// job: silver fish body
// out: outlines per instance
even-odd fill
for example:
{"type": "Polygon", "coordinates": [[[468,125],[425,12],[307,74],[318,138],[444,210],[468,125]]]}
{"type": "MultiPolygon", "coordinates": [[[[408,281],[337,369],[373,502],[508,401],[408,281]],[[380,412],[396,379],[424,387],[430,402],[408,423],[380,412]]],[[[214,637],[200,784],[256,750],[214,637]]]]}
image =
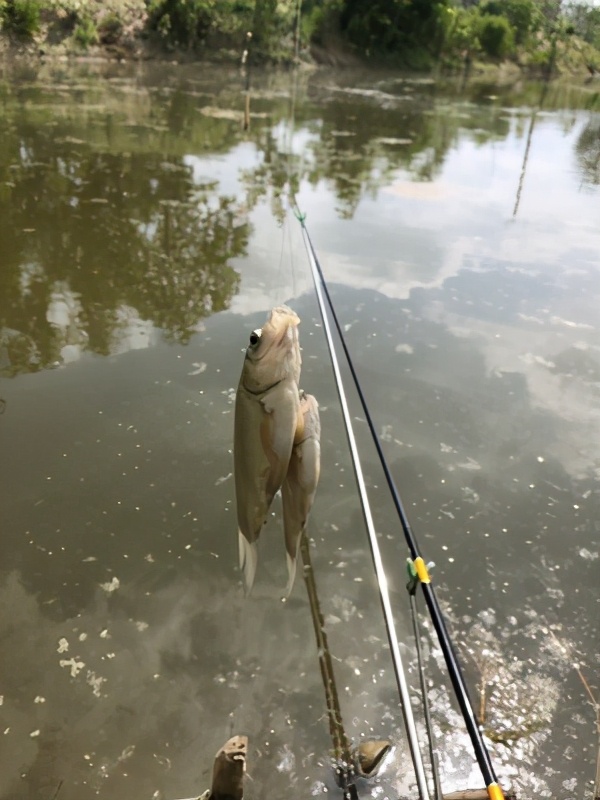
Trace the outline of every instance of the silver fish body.
{"type": "Polygon", "coordinates": [[[300,391],[300,416],[287,473],[282,489],[284,529],[288,572],[288,583],[286,589],[286,597],[290,594],[295,580],[297,557],[301,536],[305,529],[310,511],[312,507],[320,475],[320,421],[317,401],[314,397],[300,391]]]}
{"type": "Polygon", "coordinates": [[[265,325],[251,334],[236,396],[234,434],[234,467],[239,543],[240,568],[243,572],[246,593],[252,588],[257,564],[257,540],[276,492],[280,489],[287,473],[299,417],[300,405],[298,386],[301,364],[297,327],[301,319],[285,305],[273,309],[265,325]]]}

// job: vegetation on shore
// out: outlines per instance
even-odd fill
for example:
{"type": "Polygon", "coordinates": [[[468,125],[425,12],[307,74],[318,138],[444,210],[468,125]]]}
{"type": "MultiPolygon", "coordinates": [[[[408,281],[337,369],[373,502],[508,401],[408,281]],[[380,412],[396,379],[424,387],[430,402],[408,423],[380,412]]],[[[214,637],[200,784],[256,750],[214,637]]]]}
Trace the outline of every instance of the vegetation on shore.
{"type": "Polygon", "coordinates": [[[255,60],[288,61],[308,53],[311,47],[321,52],[341,51],[366,59],[426,70],[436,64],[453,67],[471,63],[475,59],[494,62],[509,60],[524,68],[550,73],[558,67],[569,70],[587,69],[593,74],[600,69],[600,8],[589,3],[555,0],[0,0],[0,32],[14,42],[35,44],[44,51],[61,48],[66,53],[81,52],[100,45],[122,56],[147,54],[149,50],[173,52],[191,57],[210,56],[238,57],[246,46],[255,60]]]}

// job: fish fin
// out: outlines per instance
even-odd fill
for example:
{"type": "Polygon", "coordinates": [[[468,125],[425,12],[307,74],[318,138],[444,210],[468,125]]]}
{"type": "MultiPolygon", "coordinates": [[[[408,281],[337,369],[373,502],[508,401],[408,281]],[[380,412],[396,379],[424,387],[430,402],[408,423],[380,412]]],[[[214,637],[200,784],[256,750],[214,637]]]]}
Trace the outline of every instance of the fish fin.
{"type": "MultiPolygon", "coordinates": [[[[289,598],[293,588],[295,580],[297,565],[297,551],[296,556],[292,557],[287,551],[286,553],[286,557],[288,573],[288,580],[285,591],[285,597],[289,598]]],[[[298,537],[298,544],[300,541],[300,537],[298,537]]]]}
{"type": "Polygon", "coordinates": [[[246,597],[250,594],[254,581],[258,558],[258,553],[257,542],[250,543],[241,531],[239,531],[239,557],[240,569],[244,575],[244,585],[246,597]]]}
{"type": "Polygon", "coordinates": [[[295,432],[294,437],[294,445],[298,445],[304,440],[305,436],[305,416],[303,412],[304,396],[305,395],[301,395],[301,402],[298,409],[297,416],[295,432]]]}
{"type": "Polygon", "coordinates": [[[286,477],[282,487],[284,531],[288,572],[287,597],[291,593],[295,577],[297,557],[302,534],[305,530],[314,499],[320,475],[320,425],[317,400],[312,396],[300,393],[300,415],[303,424],[298,424],[296,432],[297,436],[303,437],[293,448],[286,477]]]}
{"type": "Polygon", "coordinates": [[[284,532],[288,578],[285,596],[289,597],[293,588],[295,578],[297,561],[301,536],[305,528],[306,519],[304,515],[306,498],[302,488],[297,480],[297,470],[298,454],[294,452],[290,464],[290,468],[282,489],[284,532]]]}
{"type": "Polygon", "coordinates": [[[301,431],[297,430],[295,444],[306,438],[312,438],[320,442],[321,429],[318,403],[315,397],[300,390],[300,413],[303,418],[301,431]]]}
{"type": "Polygon", "coordinates": [[[263,451],[268,461],[269,465],[265,489],[267,511],[270,506],[274,496],[281,487],[287,473],[292,450],[294,433],[296,422],[296,409],[289,419],[286,415],[280,416],[272,411],[267,411],[263,417],[260,427],[260,437],[263,451]]]}

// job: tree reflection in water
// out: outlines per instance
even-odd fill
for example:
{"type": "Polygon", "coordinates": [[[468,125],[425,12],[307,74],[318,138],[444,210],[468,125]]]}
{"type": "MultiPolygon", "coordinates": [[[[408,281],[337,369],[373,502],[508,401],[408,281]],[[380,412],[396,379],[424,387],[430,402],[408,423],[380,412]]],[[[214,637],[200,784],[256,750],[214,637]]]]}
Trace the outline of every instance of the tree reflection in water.
{"type": "Polygon", "coordinates": [[[583,182],[592,186],[596,186],[600,185],[600,120],[597,118],[592,118],[581,132],[576,145],[576,155],[583,182]]]}
{"type": "MultiPolygon", "coordinates": [[[[2,786],[29,784],[29,794],[52,796],[67,772],[89,781],[89,792],[130,797],[132,781],[147,797],[195,761],[197,741],[199,705],[209,721],[242,704],[251,736],[272,743],[271,753],[256,765],[255,786],[295,795],[306,788],[272,766],[279,745],[307,754],[306,774],[320,775],[310,758],[327,748],[327,735],[309,715],[314,657],[302,644],[312,635],[303,604],[275,607],[267,595],[259,599],[272,625],[265,629],[262,613],[248,620],[232,579],[235,543],[227,535],[231,395],[226,371],[214,373],[199,396],[192,371],[180,382],[182,363],[159,347],[134,359],[98,359],[73,371],[7,384],[6,453],[5,487],[8,528],[4,538],[2,598],[7,636],[4,713],[10,714],[2,786]],[[140,387],[131,363],[150,363],[166,384],[140,387]],[[170,778],[163,778],[155,753],[171,756],[180,747],[170,778]],[[155,410],[176,409],[173,424],[156,424],[155,410]],[[197,402],[192,429],[182,425],[193,393],[197,402]],[[119,595],[107,597],[116,571],[122,583],[119,595]],[[102,394],[101,401],[86,404],[84,390],[102,394]],[[73,651],[63,656],[61,638],[70,639],[73,651]],[[131,778],[120,775],[121,756],[131,778]],[[108,698],[96,697],[103,680],[108,698]],[[93,766],[82,758],[95,750],[93,766]],[[125,405],[130,387],[137,400],[125,405]]],[[[298,101],[290,114],[289,77],[257,76],[250,130],[243,132],[239,76],[185,78],[184,71],[161,68],[165,75],[101,81],[66,69],[49,85],[30,74],[25,84],[0,85],[3,127],[0,143],[0,371],[9,376],[77,359],[85,351],[104,355],[146,346],[154,336],[185,343],[207,315],[228,306],[240,283],[235,260],[262,241],[251,237],[251,212],[283,222],[287,189],[326,199],[341,217],[353,218],[360,203],[388,185],[431,197],[453,146],[472,152],[489,141],[516,140],[511,152],[518,169],[540,87],[525,85],[519,96],[495,86],[468,87],[458,100],[449,88],[397,77],[358,85],[347,72],[334,78],[300,75],[298,101]]],[[[545,253],[555,240],[545,229],[530,239],[541,255],[461,251],[463,269],[445,275],[426,247],[438,224],[436,219],[419,230],[421,257],[388,274],[362,265],[358,289],[334,288],[345,319],[353,320],[347,339],[374,391],[374,418],[408,436],[389,441],[417,526],[427,531],[426,547],[439,562],[448,560],[448,530],[457,531],[446,575],[470,683],[484,687],[482,715],[502,765],[518,763],[534,796],[570,762],[581,777],[591,752],[589,707],[572,666],[598,637],[591,596],[598,556],[593,542],[595,472],[594,368],[593,264],[570,243],[552,258],[545,253]],[[419,287],[400,301],[368,290],[370,280],[389,277],[419,287]],[[577,643],[567,666],[546,633],[558,625],[557,636],[577,643]],[[481,569],[473,569],[472,552],[490,554],[481,569]],[[464,255],[488,253],[481,270],[464,255]]],[[[386,687],[375,655],[374,689],[364,677],[377,632],[379,605],[372,611],[359,509],[338,520],[353,490],[331,469],[322,475],[322,523],[329,536],[319,565],[332,580],[332,610],[341,622],[334,632],[349,686],[347,724],[355,733],[369,728],[362,709],[368,694],[369,720],[388,725],[396,694],[386,687]],[[338,564],[325,555],[339,529],[353,571],[366,577],[337,593],[338,564]]],[[[593,94],[554,98],[550,86],[544,108],[585,108],[585,114],[562,113],[551,125],[574,140],[580,180],[597,187],[598,143],[593,94]]],[[[220,363],[240,345],[229,319],[214,318],[198,346],[209,363],[220,363]]],[[[469,751],[448,740],[456,718],[440,731],[446,753],[458,753],[466,776],[471,770],[469,751]]],[[[373,242],[377,257],[395,266],[395,231],[373,242]]],[[[333,389],[318,360],[312,368],[324,403],[335,405],[333,389]]],[[[344,222],[332,233],[349,236],[348,251],[361,235],[379,231],[367,221],[353,240],[344,222]]],[[[494,229],[469,220],[467,204],[463,220],[470,237],[494,229]]],[[[446,719],[450,695],[439,693],[439,719],[446,719]]],[[[389,563],[397,563],[397,546],[385,536],[389,563]]],[[[481,212],[499,215],[484,194],[481,212]]],[[[297,309],[310,320],[312,297],[297,309]]],[[[514,229],[489,243],[513,241],[514,229]]]]}
{"type": "Polygon", "coordinates": [[[178,158],[165,162],[160,155],[89,153],[83,145],[71,142],[50,142],[43,130],[26,129],[21,136],[16,136],[0,170],[12,180],[5,181],[0,228],[4,257],[0,280],[0,367],[5,375],[13,375],[75,360],[84,348],[103,355],[120,350],[120,342],[136,324],[141,334],[131,346],[142,346],[149,327],[162,328],[168,338],[186,342],[204,316],[226,308],[239,287],[239,277],[229,261],[244,254],[250,230],[235,198],[218,194],[216,185],[197,186],[190,169],[178,158]]]}
{"type": "MultiPolygon", "coordinates": [[[[505,113],[506,103],[527,104],[540,98],[536,84],[522,86],[520,96],[483,84],[462,88],[468,115],[453,100],[458,88],[390,76],[361,89],[350,75],[333,83],[301,74],[293,85],[289,77],[263,77],[252,99],[253,122],[248,131],[241,130],[243,97],[236,76],[208,76],[204,81],[173,72],[147,84],[100,81],[94,76],[71,86],[65,73],[51,88],[29,73],[26,82],[0,85],[4,106],[4,131],[0,149],[0,239],[4,255],[0,279],[0,371],[9,376],[74,360],[85,350],[104,355],[146,345],[157,328],[169,339],[186,343],[205,315],[227,308],[240,285],[232,260],[246,254],[251,228],[248,215],[257,204],[266,200],[279,223],[285,217],[287,192],[297,193],[302,182],[314,188],[325,181],[335,197],[339,217],[352,218],[360,201],[399,178],[430,183],[438,175],[451,148],[466,134],[476,146],[519,130],[520,120],[505,113]],[[198,178],[189,162],[222,153],[250,144],[254,157],[238,165],[239,192],[224,192],[217,180],[198,178]]],[[[592,119],[580,136],[576,155],[585,181],[598,184],[598,126],[592,119]]],[[[596,101],[559,88],[548,91],[546,108],[587,105],[593,111],[596,101]]]]}

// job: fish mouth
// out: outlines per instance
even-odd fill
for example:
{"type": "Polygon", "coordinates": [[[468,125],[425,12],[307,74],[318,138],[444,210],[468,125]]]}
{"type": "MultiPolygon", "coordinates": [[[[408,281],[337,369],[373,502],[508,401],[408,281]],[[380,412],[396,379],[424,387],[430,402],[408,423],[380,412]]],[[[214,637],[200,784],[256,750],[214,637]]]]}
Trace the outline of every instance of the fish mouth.
{"type": "Polygon", "coordinates": [[[269,339],[264,352],[260,352],[252,356],[252,361],[260,361],[275,350],[278,351],[298,346],[298,333],[297,328],[300,322],[300,318],[293,310],[286,306],[278,306],[272,310],[266,323],[261,329],[261,337],[266,335],[269,339]],[[289,340],[288,335],[291,334],[291,343],[289,340]]]}
{"type": "Polygon", "coordinates": [[[298,343],[298,338],[297,323],[288,323],[284,330],[280,332],[273,342],[276,349],[286,349],[290,346],[289,339],[291,337],[291,346],[296,346],[298,343]]]}
{"type": "Polygon", "coordinates": [[[289,378],[298,381],[302,362],[300,351],[298,329],[300,318],[294,311],[286,306],[274,307],[263,327],[256,334],[246,351],[245,366],[242,373],[241,387],[252,394],[258,395],[270,390],[283,380],[289,378]]]}

